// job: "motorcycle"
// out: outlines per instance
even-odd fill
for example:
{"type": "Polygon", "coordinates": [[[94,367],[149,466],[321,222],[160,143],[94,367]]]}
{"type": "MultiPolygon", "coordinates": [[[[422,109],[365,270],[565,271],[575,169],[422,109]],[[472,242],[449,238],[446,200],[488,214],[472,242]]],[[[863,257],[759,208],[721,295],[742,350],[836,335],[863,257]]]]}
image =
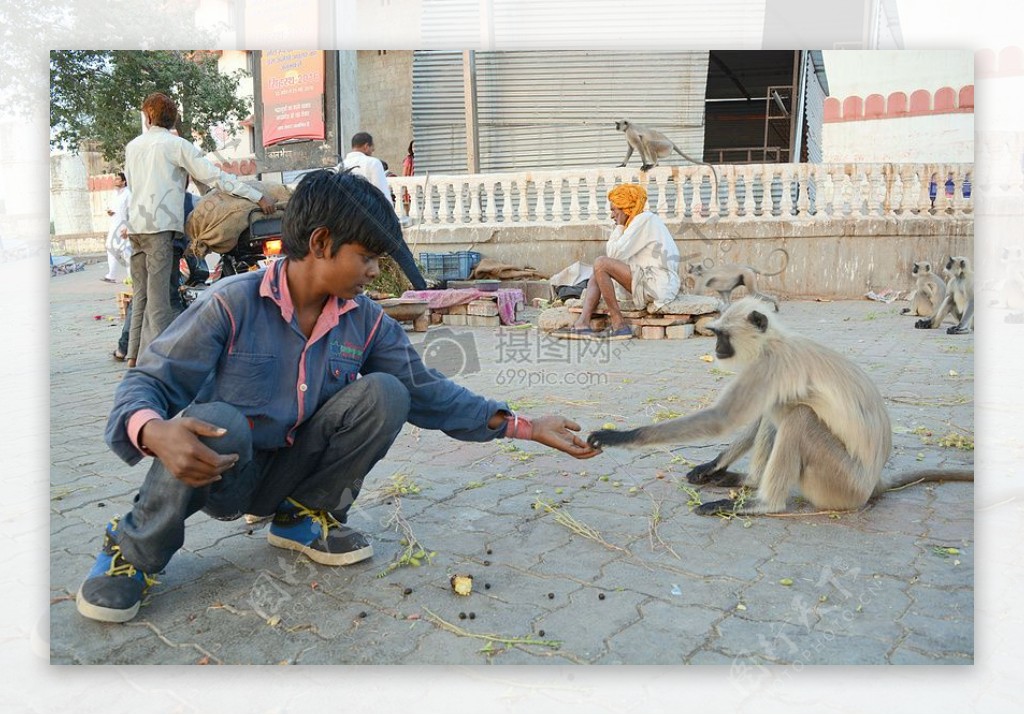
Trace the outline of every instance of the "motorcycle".
{"type": "MultiPolygon", "coordinates": [[[[257,214],[263,214],[259,208],[253,208],[248,215],[248,226],[240,235],[237,243],[230,251],[223,253],[209,280],[200,282],[186,279],[181,289],[183,301],[187,307],[197,298],[206,287],[225,277],[260,269],[283,257],[282,220],[280,216],[275,217],[255,218],[257,214]]],[[[275,208],[282,209],[286,208],[286,203],[278,203],[275,208]]]]}

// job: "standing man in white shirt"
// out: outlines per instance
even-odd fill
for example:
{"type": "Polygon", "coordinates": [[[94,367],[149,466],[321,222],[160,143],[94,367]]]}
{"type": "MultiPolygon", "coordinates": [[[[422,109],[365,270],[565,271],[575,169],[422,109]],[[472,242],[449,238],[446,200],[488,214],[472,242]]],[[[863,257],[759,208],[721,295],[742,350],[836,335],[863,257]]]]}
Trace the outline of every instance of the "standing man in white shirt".
{"type": "MultiPolygon", "coordinates": [[[[338,170],[350,170],[355,174],[362,176],[373,185],[378,188],[394,207],[393,196],[387,180],[385,168],[382,162],[372,156],[374,152],[374,144],[372,136],[367,131],[354,134],[350,143],[351,150],[336,168],[338,170]]],[[[392,255],[415,289],[424,291],[428,286],[416,264],[410,249],[403,239],[400,246],[392,255]]]]}
{"type": "Polygon", "coordinates": [[[170,303],[168,288],[173,261],[172,242],[176,234],[184,234],[184,194],[189,175],[196,181],[257,203],[265,213],[273,213],[274,201],[211,163],[194,144],[170,132],[177,118],[177,107],[166,94],[154,93],[145,98],[142,106],[147,128],[143,134],[129,142],[125,150],[125,172],[132,187],[128,216],[129,236],[132,245],[131,270],[134,294],[128,353],[128,366],[133,367],[137,358],[153,339],[167,327],[176,315],[170,303]]]}
{"type": "Polygon", "coordinates": [[[131,252],[124,250],[128,242],[128,228],[127,221],[130,196],[124,172],[117,172],[114,179],[114,184],[117,191],[113,203],[107,210],[107,215],[111,217],[111,226],[109,230],[105,245],[108,261],[108,270],[102,281],[110,283],[116,283],[120,282],[119,274],[123,274],[122,266],[126,265],[125,255],[131,252]]]}
{"type": "Polygon", "coordinates": [[[351,150],[344,158],[341,166],[345,169],[350,169],[355,173],[362,176],[379,189],[386,197],[390,196],[390,189],[383,164],[379,159],[373,157],[374,149],[373,137],[365,131],[354,134],[351,140],[351,150]]]}

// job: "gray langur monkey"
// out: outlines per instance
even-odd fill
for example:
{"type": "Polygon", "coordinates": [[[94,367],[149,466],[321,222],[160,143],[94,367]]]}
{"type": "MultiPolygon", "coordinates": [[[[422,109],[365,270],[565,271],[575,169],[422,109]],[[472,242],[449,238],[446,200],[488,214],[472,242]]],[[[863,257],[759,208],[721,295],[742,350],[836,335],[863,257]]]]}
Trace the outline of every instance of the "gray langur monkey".
{"type": "Polygon", "coordinates": [[[737,474],[725,471],[730,464],[752,448],[751,468],[741,483],[756,490],[751,498],[708,502],[694,510],[703,515],[722,513],[753,514],[782,512],[792,491],[797,490],[817,509],[844,510],[859,508],[888,489],[918,481],[973,481],[973,471],[923,470],[883,478],[882,471],[892,449],[890,420],[880,392],[867,375],[847,358],[805,337],[789,332],[761,301],[750,296],[734,303],[710,327],[717,337],[716,358],[740,371],[711,407],[680,418],[630,430],[598,430],[588,436],[589,445],[599,448],[618,446],[638,447],[660,443],[689,443],[741,431],[740,437],[713,461],[695,468],[686,476],[694,484],[714,482],[720,486],[735,486],[737,474]]]}
{"type": "Polygon", "coordinates": [[[770,277],[780,274],[788,267],[789,255],[785,249],[777,248],[768,257],[777,253],[782,253],[782,266],[776,271],[769,273],[747,265],[729,264],[708,268],[701,263],[688,265],[688,273],[694,277],[696,285],[705,290],[711,290],[718,293],[723,304],[729,305],[732,291],[740,286],[745,287],[750,295],[772,304],[777,313],[779,309],[779,303],[776,298],[760,292],[756,288],[755,274],[770,277]]]}
{"type": "Polygon", "coordinates": [[[911,273],[916,279],[916,285],[908,299],[911,303],[911,307],[902,309],[900,314],[908,314],[922,317],[933,316],[946,295],[945,284],[932,271],[930,262],[914,262],[911,273]]]}
{"type": "Polygon", "coordinates": [[[972,332],[973,328],[974,296],[974,279],[969,260],[965,256],[949,257],[943,270],[949,275],[945,296],[932,316],[915,322],[915,328],[922,329],[938,328],[947,314],[952,314],[958,324],[947,329],[947,334],[962,334],[972,332]]]}
{"type": "Polygon", "coordinates": [[[616,130],[624,132],[627,142],[627,152],[625,158],[619,166],[625,168],[635,149],[639,152],[642,162],[641,171],[645,172],[657,166],[659,158],[669,156],[673,150],[692,164],[708,166],[711,170],[716,184],[713,190],[717,191],[718,181],[717,172],[712,164],[692,158],[684,152],[662,132],[623,119],[615,122],[616,130]]]}

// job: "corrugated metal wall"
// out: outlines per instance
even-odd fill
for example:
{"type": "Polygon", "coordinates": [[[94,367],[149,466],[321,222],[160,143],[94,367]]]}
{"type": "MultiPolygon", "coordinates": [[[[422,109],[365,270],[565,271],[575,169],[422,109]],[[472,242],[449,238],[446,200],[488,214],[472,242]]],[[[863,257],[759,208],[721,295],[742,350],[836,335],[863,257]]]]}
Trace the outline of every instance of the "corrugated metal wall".
{"type": "MultiPolygon", "coordinates": [[[[805,54],[807,80],[804,101],[804,143],[807,149],[807,163],[821,163],[823,159],[823,121],[825,93],[815,72],[810,52],[805,54]]],[[[799,161],[799,157],[794,157],[794,161],[799,161]]]]}
{"type": "MultiPolygon", "coordinates": [[[[616,119],[627,118],[663,131],[686,153],[697,158],[703,155],[704,106],[708,53],[704,51],[647,53],[586,51],[518,51],[510,52],[476,52],[481,171],[496,171],[617,165],[626,154],[624,136],[613,128],[616,119]]],[[[466,172],[462,52],[416,51],[413,68],[413,121],[417,152],[417,170],[436,172],[466,172]]],[[[677,154],[663,164],[686,163],[677,154]]],[[[630,164],[639,165],[639,156],[635,152],[630,164]]]]}

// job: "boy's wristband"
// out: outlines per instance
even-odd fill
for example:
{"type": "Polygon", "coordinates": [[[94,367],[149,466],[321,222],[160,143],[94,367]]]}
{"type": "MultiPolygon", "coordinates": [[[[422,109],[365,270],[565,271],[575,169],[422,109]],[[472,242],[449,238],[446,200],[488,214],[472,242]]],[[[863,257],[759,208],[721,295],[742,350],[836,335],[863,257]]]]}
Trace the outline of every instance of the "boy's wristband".
{"type": "Polygon", "coordinates": [[[532,439],[533,431],[532,421],[527,417],[519,415],[513,411],[506,417],[506,425],[505,438],[523,439],[527,440],[532,439]]]}

